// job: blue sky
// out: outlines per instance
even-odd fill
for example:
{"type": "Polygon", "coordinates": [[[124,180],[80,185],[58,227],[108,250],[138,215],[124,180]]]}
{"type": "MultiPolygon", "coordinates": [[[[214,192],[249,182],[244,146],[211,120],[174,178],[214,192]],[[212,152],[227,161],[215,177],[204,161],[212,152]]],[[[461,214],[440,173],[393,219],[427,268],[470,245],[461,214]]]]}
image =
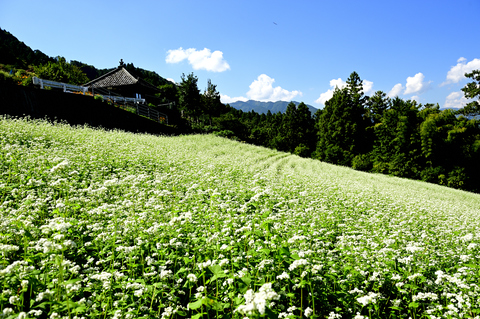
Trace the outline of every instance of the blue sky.
{"type": "Polygon", "coordinates": [[[342,86],[352,71],[356,71],[364,82],[364,90],[368,96],[378,90],[407,99],[414,99],[421,103],[439,103],[441,107],[459,107],[467,103],[460,89],[469,81],[462,74],[480,68],[480,45],[478,33],[479,0],[393,1],[271,1],[254,0],[190,1],[182,0],[160,1],[89,1],[50,1],[0,0],[0,26],[34,49],[38,49],[50,56],[63,56],[68,60],[76,60],[102,68],[117,67],[120,59],[139,67],[154,71],[166,78],[179,82],[182,74],[194,73],[199,78],[199,87],[203,92],[209,79],[216,85],[224,103],[250,99],[265,101],[288,100],[302,101],[318,108],[329,98],[335,86],[342,86]]]}

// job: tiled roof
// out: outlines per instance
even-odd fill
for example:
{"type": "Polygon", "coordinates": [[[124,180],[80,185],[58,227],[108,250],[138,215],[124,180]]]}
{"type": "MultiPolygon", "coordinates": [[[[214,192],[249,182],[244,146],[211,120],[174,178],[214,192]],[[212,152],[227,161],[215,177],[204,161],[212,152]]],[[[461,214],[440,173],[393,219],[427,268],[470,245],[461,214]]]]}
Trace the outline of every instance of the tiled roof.
{"type": "Polygon", "coordinates": [[[94,88],[115,87],[120,86],[133,85],[137,84],[150,89],[154,91],[159,91],[158,88],[142,79],[135,77],[122,66],[118,67],[110,72],[103,75],[98,78],[91,81],[85,84],[84,86],[94,88]]]}
{"type": "Polygon", "coordinates": [[[108,73],[104,74],[104,75],[85,84],[85,86],[90,87],[96,88],[103,87],[111,87],[129,85],[135,84],[140,81],[132,75],[123,67],[119,67],[108,73]]]}

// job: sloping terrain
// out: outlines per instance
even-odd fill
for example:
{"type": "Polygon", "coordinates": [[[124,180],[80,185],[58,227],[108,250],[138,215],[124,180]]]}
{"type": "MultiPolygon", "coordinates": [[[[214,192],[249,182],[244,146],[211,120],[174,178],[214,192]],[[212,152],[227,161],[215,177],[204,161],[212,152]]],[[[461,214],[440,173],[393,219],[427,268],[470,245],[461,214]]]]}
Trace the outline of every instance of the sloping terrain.
{"type": "Polygon", "coordinates": [[[332,318],[416,318],[427,314],[434,318],[460,317],[471,318],[479,315],[480,195],[420,182],[364,173],[267,149],[206,135],[167,137],[98,130],[43,122],[2,118],[0,122],[0,252],[0,308],[5,317],[130,318],[206,317],[237,318],[265,315],[271,318],[327,317],[332,318]]]}

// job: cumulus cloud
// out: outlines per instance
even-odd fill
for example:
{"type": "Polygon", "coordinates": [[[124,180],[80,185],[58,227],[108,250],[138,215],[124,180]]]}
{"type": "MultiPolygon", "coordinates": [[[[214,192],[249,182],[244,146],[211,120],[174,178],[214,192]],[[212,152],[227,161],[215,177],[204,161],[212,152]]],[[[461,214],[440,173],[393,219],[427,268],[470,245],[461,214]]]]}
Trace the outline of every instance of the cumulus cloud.
{"type": "MultiPolygon", "coordinates": [[[[325,92],[320,94],[320,97],[314,103],[326,105],[325,104],[325,102],[332,98],[335,88],[342,89],[347,85],[345,81],[344,81],[340,78],[336,79],[334,79],[330,80],[330,85],[331,89],[330,89],[325,92]]],[[[363,80],[362,84],[363,92],[367,95],[373,93],[373,81],[363,80]]]]}
{"type": "Polygon", "coordinates": [[[451,93],[447,96],[444,104],[444,108],[461,108],[465,106],[466,104],[470,102],[466,97],[465,99],[464,93],[461,91],[457,91],[451,93]]]}
{"type": "Polygon", "coordinates": [[[364,94],[369,95],[372,93],[373,93],[373,82],[367,80],[363,80],[363,84],[362,85],[364,94]]]}
{"type": "Polygon", "coordinates": [[[298,96],[302,96],[302,92],[296,90],[292,91],[289,91],[278,86],[276,87],[272,86],[276,79],[274,79],[265,74],[260,74],[258,78],[251,83],[249,87],[249,91],[246,93],[247,97],[240,96],[238,97],[231,97],[227,95],[221,95],[221,99],[222,103],[231,103],[237,101],[242,101],[253,100],[265,102],[272,101],[270,102],[283,101],[290,101],[294,98],[298,96]]]}
{"type": "Polygon", "coordinates": [[[221,102],[225,104],[232,103],[238,101],[242,101],[244,102],[248,100],[247,98],[243,97],[229,97],[231,96],[221,94],[220,96],[221,102]]]}
{"type": "Polygon", "coordinates": [[[461,81],[461,80],[465,78],[464,74],[472,72],[473,70],[480,69],[480,59],[474,59],[466,64],[467,58],[462,57],[457,60],[457,65],[451,67],[451,68],[448,72],[446,77],[446,81],[441,84],[442,85],[453,83],[457,83],[461,81]]]}
{"type": "Polygon", "coordinates": [[[397,83],[388,93],[387,96],[391,98],[398,96],[402,92],[404,88],[402,84],[401,83],[397,83]]]}
{"type": "Polygon", "coordinates": [[[346,86],[346,82],[344,81],[340,78],[330,80],[329,84],[332,89],[330,89],[325,92],[321,93],[319,97],[314,103],[326,105],[324,103],[333,97],[334,90],[335,88],[342,89],[346,86]]]}
{"type": "Polygon", "coordinates": [[[175,84],[176,84],[175,80],[174,80],[171,78],[167,78],[167,80],[175,84]]]}
{"type": "Polygon", "coordinates": [[[424,80],[425,76],[421,73],[420,72],[415,75],[415,76],[411,77],[407,77],[406,84],[406,88],[404,94],[412,94],[416,93],[419,94],[423,92],[428,89],[430,82],[424,82],[424,80]]]}
{"type": "Polygon", "coordinates": [[[212,50],[205,48],[203,50],[199,50],[192,48],[186,49],[186,50],[181,47],[179,49],[167,51],[166,63],[174,64],[182,61],[187,60],[194,70],[205,70],[215,72],[222,72],[230,69],[229,65],[223,57],[223,52],[219,51],[210,52],[212,50]]]}
{"type": "Polygon", "coordinates": [[[276,87],[272,86],[276,79],[274,79],[265,74],[260,74],[257,79],[253,81],[249,87],[250,89],[246,94],[249,99],[260,101],[291,101],[294,97],[302,95],[302,92],[296,90],[294,91],[289,91],[278,86],[276,87]]]}

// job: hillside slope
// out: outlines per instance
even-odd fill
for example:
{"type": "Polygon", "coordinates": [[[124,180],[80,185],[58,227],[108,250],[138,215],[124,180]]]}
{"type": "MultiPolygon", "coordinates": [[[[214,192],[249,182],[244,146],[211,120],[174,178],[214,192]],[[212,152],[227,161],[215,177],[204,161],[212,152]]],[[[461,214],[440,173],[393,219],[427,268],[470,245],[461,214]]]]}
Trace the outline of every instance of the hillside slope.
{"type": "Polygon", "coordinates": [[[479,264],[480,195],[415,181],[365,173],[213,136],[204,135],[165,137],[77,128],[38,121],[4,119],[0,120],[0,245],[3,255],[0,267],[2,294],[0,305],[4,313],[15,317],[21,313],[35,311],[36,316],[60,316],[156,318],[202,316],[242,318],[246,316],[266,314],[270,317],[307,316],[352,318],[359,315],[374,318],[420,317],[426,314],[448,317],[453,308],[465,318],[471,318],[480,309],[479,264]]]}

